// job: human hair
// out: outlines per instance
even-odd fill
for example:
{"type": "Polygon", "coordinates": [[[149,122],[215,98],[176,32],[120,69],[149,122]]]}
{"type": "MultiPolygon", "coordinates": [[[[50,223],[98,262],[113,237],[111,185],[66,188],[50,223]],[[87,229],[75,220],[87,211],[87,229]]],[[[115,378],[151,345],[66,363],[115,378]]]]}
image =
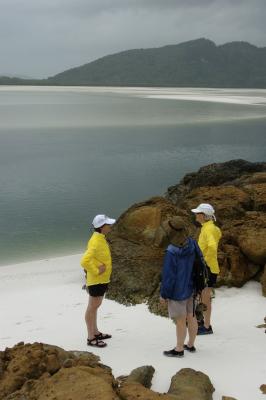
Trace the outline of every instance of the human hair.
{"type": "Polygon", "coordinates": [[[108,224],[105,224],[100,227],[96,228],[94,228],[94,230],[95,232],[102,233],[103,228],[108,224]]]}
{"type": "Polygon", "coordinates": [[[216,221],[216,219],[214,215],[209,215],[203,214],[204,216],[205,221],[216,221]]]}

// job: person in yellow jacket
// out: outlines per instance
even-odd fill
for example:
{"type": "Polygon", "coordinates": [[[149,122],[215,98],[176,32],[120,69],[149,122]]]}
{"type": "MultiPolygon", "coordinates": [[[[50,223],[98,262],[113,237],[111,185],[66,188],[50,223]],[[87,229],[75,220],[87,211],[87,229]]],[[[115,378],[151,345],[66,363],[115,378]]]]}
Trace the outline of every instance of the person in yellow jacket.
{"type": "Polygon", "coordinates": [[[190,210],[196,215],[196,221],[202,225],[198,241],[199,246],[202,252],[205,261],[209,269],[209,274],[208,287],[203,290],[202,295],[202,302],[208,307],[204,314],[204,325],[198,327],[198,335],[208,334],[212,334],[213,332],[211,324],[211,296],[217,280],[217,277],[220,271],[217,256],[219,241],[222,235],[220,229],[213,223],[216,221],[214,208],[209,203],[202,203],[195,209],[190,210]]]}
{"type": "Polygon", "coordinates": [[[104,347],[108,344],[103,340],[111,338],[111,335],[102,333],[98,330],[97,323],[97,311],[102,303],[104,295],[108,287],[112,271],[112,262],[110,249],[106,239],[106,234],[111,230],[111,226],[115,223],[115,219],[111,219],[105,215],[96,215],[92,223],[94,230],[94,232],[88,243],[87,249],[81,260],[81,265],[86,272],[86,288],[89,295],[89,299],[87,309],[85,314],[85,318],[88,334],[87,344],[91,346],[104,347]]]}

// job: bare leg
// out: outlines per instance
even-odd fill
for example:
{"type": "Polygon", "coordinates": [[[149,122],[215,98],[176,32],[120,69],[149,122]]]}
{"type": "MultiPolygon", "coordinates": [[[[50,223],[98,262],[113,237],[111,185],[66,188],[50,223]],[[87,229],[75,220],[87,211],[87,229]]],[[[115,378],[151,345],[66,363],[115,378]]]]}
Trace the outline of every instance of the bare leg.
{"type": "Polygon", "coordinates": [[[207,310],[204,313],[204,324],[205,328],[209,328],[210,324],[211,316],[211,298],[212,288],[208,288],[210,287],[206,288],[205,288],[202,293],[202,302],[207,306],[207,310]]]}
{"type": "Polygon", "coordinates": [[[188,342],[188,346],[190,347],[194,346],[194,344],[198,329],[198,325],[197,320],[195,316],[193,316],[193,313],[189,313],[187,314],[188,330],[189,338],[188,342]]]}
{"type": "Polygon", "coordinates": [[[85,320],[87,328],[88,336],[89,339],[92,339],[96,336],[94,335],[99,333],[97,326],[97,311],[102,302],[103,298],[104,297],[95,297],[89,296],[88,306],[87,307],[85,315],[85,320]]]}
{"type": "Polygon", "coordinates": [[[186,324],[186,316],[182,316],[182,317],[177,319],[176,322],[176,330],[177,342],[176,351],[183,351],[184,349],[184,344],[186,336],[187,331],[186,324]]]}

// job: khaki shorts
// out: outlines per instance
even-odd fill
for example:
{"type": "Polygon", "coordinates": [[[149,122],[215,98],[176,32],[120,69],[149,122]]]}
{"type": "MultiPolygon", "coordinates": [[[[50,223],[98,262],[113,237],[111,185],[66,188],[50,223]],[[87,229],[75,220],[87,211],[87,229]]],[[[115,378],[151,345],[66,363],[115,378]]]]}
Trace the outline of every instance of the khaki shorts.
{"type": "Polygon", "coordinates": [[[172,300],[168,299],[168,309],[169,317],[175,319],[181,318],[181,317],[185,316],[190,313],[193,313],[193,296],[191,296],[191,297],[185,300],[180,301],[172,300]]]}

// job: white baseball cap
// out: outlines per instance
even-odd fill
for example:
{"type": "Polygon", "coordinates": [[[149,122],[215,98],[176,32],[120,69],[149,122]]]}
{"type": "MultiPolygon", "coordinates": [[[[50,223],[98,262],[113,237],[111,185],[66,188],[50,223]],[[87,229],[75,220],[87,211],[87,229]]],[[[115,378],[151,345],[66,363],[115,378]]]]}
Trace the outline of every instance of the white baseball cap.
{"type": "Polygon", "coordinates": [[[192,212],[196,214],[198,213],[202,213],[208,216],[214,216],[215,211],[211,204],[206,203],[202,203],[196,208],[191,210],[192,212]]]}
{"type": "Polygon", "coordinates": [[[93,227],[95,228],[99,228],[103,226],[104,225],[112,225],[117,221],[114,219],[112,219],[108,217],[105,215],[100,214],[95,216],[92,222],[93,227]]]}

